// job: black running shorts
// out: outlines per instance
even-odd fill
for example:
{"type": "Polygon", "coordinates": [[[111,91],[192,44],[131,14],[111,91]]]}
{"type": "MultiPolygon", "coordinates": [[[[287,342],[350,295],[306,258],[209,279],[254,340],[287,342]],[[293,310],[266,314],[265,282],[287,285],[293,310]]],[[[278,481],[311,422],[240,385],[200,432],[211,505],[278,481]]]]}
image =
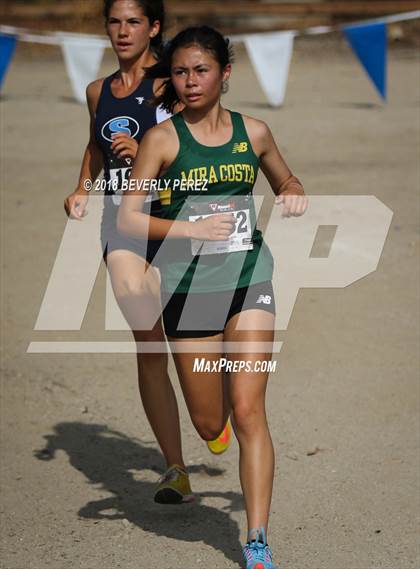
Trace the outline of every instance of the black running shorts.
{"type": "Polygon", "coordinates": [[[110,212],[108,207],[104,212],[101,224],[101,241],[104,261],[106,261],[107,255],[116,250],[126,250],[132,252],[153,264],[153,260],[162,242],[159,240],[150,240],[127,237],[118,232],[116,225],[116,210],[110,212]]]}
{"type": "Polygon", "coordinates": [[[228,322],[232,317],[242,311],[254,309],[263,310],[275,315],[275,300],[271,281],[267,281],[232,291],[197,293],[170,293],[162,292],[163,318],[166,336],[176,338],[195,338],[212,336],[222,333],[228,322]]]}

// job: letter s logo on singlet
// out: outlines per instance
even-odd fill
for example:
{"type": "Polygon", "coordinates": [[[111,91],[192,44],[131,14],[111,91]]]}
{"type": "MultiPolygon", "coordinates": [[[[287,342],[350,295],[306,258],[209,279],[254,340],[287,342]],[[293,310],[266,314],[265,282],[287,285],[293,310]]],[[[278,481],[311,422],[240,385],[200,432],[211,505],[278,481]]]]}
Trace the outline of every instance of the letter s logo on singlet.
{"type": "Polygon", "coordinates": [[[112,143],[112,136],[118,133],[124,133],[133,138],[137,135],[140,129],[139,123],[131,117],[126,116],[122,116],[113,118],[103,125],[101,132],[104,139],[112,143]]]}

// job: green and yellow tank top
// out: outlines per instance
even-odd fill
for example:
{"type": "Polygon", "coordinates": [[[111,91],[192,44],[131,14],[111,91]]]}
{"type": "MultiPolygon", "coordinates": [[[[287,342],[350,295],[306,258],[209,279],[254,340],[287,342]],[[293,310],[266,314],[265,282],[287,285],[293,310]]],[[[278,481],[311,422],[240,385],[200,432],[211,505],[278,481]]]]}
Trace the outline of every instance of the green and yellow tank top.
{"type": "Polygon", "coordinates": [[[159,192],[163,218],[194,221],[204,216],[227,212],[233,213],[236,219],[235,231],[229,241],[206,241],[167,239],[164,244],[163,260],[159,261],[162,275],[162,289],[168,292],[210,292],[231,290],[270,280],[273,273],[273,259],[268,248],[264,243],[261,232],[256,229],[256,217],[252,194],[259,167],[259,161],[253,150],[246,131],[242,116],[238,113],[230,111],[233,129],[232,140],[220,146],[210,147],[202,144],[195,140],[180,113],[171,118],[179,138],[180,148],[175,160],[161,179],[160,186],[169,189],[159,192]]]}

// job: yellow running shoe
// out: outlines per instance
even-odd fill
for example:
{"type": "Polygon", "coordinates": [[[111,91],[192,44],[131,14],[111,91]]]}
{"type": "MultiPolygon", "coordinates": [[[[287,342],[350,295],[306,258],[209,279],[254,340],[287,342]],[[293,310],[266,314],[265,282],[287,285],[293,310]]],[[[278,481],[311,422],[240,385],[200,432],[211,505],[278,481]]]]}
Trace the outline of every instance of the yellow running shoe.
{"type": "Polygon", "coordinates": [[[154,501],[161,504],[175,504],[186,503],[195,501],[195,497],[191,489],[188,475],[185,469],[174,463],[162,476],[158,482],[154,497],[154,501]]]}
{"type": "Polygon", "coordinates": [[[232,430],[230,419],[229,417],[223,430],[217,438],[211,441],[207,441],[207,445],[210,452],[214,454],[221,454],[225,452],[228,448],[231,442],[232,430]]]}

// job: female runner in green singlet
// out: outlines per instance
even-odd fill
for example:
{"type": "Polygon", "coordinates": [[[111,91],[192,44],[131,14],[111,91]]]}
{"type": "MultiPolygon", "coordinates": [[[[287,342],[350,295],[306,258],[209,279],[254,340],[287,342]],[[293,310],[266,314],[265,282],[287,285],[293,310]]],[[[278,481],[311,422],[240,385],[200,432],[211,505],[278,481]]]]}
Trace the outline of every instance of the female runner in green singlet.
{"type": "Polygon", "coordinates": [[[258,362],[271,360],[275,309],[272,286],[273,260],[260,232],[256,229],[252,193],[259,166],[263,170],[286,217],[302,215],[308,206],[301,183],[290,171],[279,152],[269,129],[263,122],[224,109],[220,102],[223,86],[231,71],[230,51],[224,38],[210,27],[188,29],[179,33],[165,50],[160,62],[148,71],[149,76],[169,76],[159,101],[170,111],[179,100],[186,106],[182,112],[148,131],[140,146],[131,177],[137,183],[159,177],[163,218],[156,218],[141,212],[147,192],[131,192],[123,197],[117,220],[118,228],[123,234],[137,237],[166,238],[161,266],[165,330],[170,341],[187,406],[193,423],[203,439],[212,439],[220,432],[230,413],[240,449],[240,479],[244,495],[248,526],[248,540],[243,550],[247,569],[274,569],[271,552],[266,539],[274,473],[274,453],[265,413],[265,394],[269,374],[258,370],[258,362]],[[224,357],[236,363],[246,359],[251,368],[232,367],[226,381],[218,364],[224,357]],[[225,342],[231,342],[239,346],[250,346],[249,342],[262,343],[270,348],[260,353],[250,347],[246,353],[227,350],[225,342]],[[202,358],[211,362],[198,373],[193,367],[202,358]]]}

